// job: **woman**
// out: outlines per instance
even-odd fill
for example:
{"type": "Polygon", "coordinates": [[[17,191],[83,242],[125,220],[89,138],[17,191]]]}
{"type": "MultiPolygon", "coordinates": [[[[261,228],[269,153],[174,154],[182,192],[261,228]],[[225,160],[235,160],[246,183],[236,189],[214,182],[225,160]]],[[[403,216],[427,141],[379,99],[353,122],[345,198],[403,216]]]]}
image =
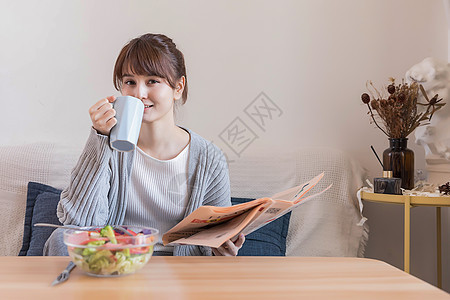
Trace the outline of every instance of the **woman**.
{"type": "MultiPolygon", "coordinates": [[[[183,245],[171,247],[164,247],[161,242],[161,235],[171,228],[201,205],[231,206],[228,171],[226,161],[221,151],[215,146],[190,130],[176,126],[174,118],[174,109],[178,102],[185,103],[187,99],[187,79],[183,54],[176,47],[170,38],[160,34],[146,34],[130,41],[122,50],[117,59],[114,70],[114,85],[123,96],[131,96],[141,99],[145,106],[144,114],[136,150],[125,153],[116,151],[110,148],[108,138],[111,129],[117,122],[112,104],[115,100],[114,95],[96,102],[89,110],[93,126],[84,150],[72,174],[70,186],[62,192],[57,211],[58,218],[64,224],[83,226],[113,224],[121,224],[145,226],[157,228],[161,232],[159,242],[155,246],[155,255],[236,255],[245,239],[241,234],[236,242],[228,241],[218,248],[183,245]]],[[[62,246],[60,230],[56,230],[48,240],[43,252],[50,255],[66,254],[66,248],[62,246]]]]}

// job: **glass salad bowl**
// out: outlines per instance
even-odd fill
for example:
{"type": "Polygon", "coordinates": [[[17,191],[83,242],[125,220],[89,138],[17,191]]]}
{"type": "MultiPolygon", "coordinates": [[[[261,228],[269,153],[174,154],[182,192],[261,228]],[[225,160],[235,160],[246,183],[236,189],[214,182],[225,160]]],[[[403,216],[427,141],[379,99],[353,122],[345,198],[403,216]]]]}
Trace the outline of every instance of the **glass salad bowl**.
{"type": "Polygon", "coordinates": [[[158,230],[153,228],[133,226],[124,226],[108,225],[102,228],[100,227],[83,227],[64,230],[64,242],[67,246],[69,255],[74,263],[85,272],[90,275],[102,277],[113,277],[127,274],[131,274],[142,268],[149,260],[153,253],[153,245],[157,242],[158,230]]]}

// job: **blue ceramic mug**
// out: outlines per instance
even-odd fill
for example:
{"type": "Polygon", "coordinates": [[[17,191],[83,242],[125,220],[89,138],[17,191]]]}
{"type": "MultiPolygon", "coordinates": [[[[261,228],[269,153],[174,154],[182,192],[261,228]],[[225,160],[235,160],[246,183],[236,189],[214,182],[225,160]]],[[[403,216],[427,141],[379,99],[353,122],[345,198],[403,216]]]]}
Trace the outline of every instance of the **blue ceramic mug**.
{"type": "Polygon", "coordinates": [[[120,96],[113,102],[113,106],[116,111],[115,117],[117,121],[116,125],[112,129],[110,135],[110,144],[112,148],[119,151],[126,152],[134,150],[138,140],[144,111],[144,104],[140,99],[130,96],[120,96]]]}

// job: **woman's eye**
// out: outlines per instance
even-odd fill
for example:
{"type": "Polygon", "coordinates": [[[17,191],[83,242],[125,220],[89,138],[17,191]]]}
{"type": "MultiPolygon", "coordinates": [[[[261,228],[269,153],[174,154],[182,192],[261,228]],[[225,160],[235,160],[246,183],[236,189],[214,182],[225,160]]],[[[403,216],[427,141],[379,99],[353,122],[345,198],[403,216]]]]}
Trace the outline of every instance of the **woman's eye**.
{"type": "Polygon", "coordinates": [[[151,84],[155,84],[159,82],[156,80],[149,80],[150,85],[151,84]]]}
{"type": "Polygon", "coordinates": [[[123,83],[126,85],[134,85],[135,83],[135,82],[131,80],[127,80],[123,83]]]}

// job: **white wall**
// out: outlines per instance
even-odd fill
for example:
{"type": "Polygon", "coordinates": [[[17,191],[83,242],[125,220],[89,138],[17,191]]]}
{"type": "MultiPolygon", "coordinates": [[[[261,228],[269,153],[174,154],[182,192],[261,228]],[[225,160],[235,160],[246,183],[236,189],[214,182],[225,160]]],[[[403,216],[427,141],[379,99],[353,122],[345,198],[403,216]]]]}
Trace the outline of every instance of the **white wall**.
{"type": "MultiPolygon", "coordinates": [[[[185,55],[187,62],[190,96],[186,106],[179,111],[179,122],[216,143],[233,159],[234,153],[217,137],[237,115],[247,123],[244,108],[263,91],[284,113],[268,124],[264,132],[251,123],[259,137],[250,147],[275,146],[280,148],[319,145],[347,150],[369,170],[371,177],[380,174],[380,168],[369,147],[373,144],[380,154],[387,145],[387,140],[379,130],[370,125],[365,106],[360,101],[367,79],[379,86],[386,84],[389,76],[400,79],[409,67],[428,56],[447,59],[448,39],[444,8],[442,0],[401,0],[219,1],[66,1],[52,0],[30,1],[2,1],[0,13],[0,100],[2,116],[0,120],[0,145],[39,140],[65,140],[75,144],[83,144],[91,124],[86,110],[95,102],[106,95],[117,94],[112,85],[112,68],[120,48],[130,39],[147,32],[161,32],[173,38],[185,55]]],[[[367,203],[364,210],[372,230],[366,256],[382,259],[402,269],[402,207],[367,203]]],[[[412,273],[430,282],[435,282],[434,209],[417,208],[413,210],[412,273]]],[[[417,168],[424,168],[423,150],[410,142],[411,149],[415,150],[417,168]]],[[[444,285],[450,290],[449,259],[444,251],[444,285]]],[[[446,238],[445,251],[449,253],[450,245],[446,238]]]]}

